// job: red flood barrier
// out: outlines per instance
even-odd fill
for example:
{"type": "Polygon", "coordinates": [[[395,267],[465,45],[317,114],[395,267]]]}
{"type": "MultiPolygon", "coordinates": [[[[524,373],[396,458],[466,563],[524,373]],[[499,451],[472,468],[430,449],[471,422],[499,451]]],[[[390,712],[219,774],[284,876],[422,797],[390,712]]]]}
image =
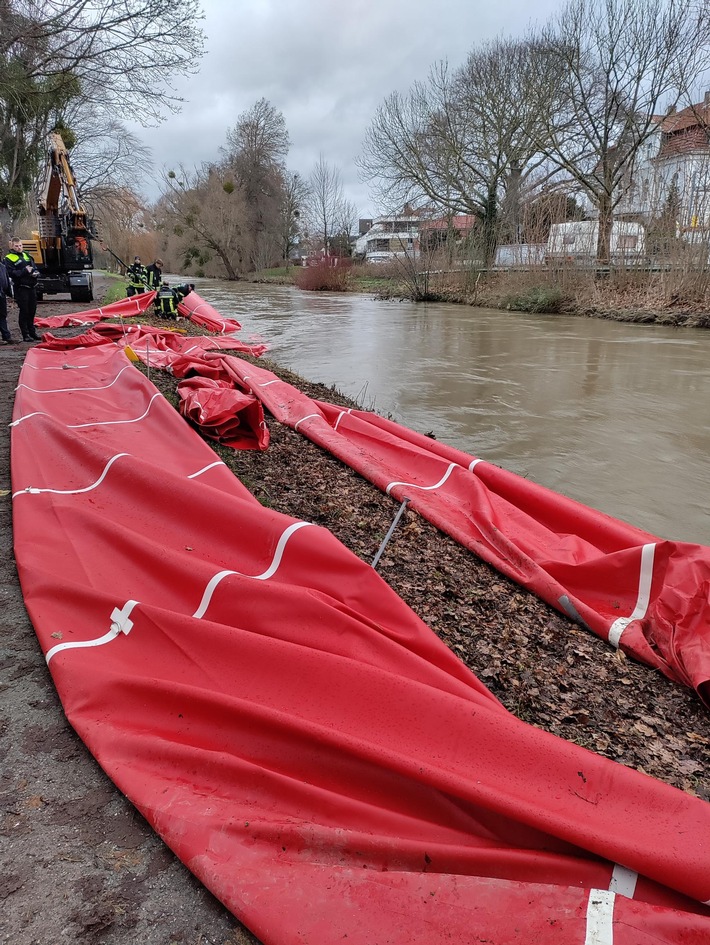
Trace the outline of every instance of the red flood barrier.
{"type": "Polygon", "coordinates": [[[696,689],[706,703],[710,702],[710,549],[701,545],[664,540],[610,517],[509,472],[369,412],[345,409],[312,400],[265,369],[224,357],[225,369],[242,387],[253,392],[275,416],[342,460],[396,499],[407,498],[419,513],[493,566],[631,656],[696,689]]]}
{"type": "MultiPolygon", "coordinates": [[[[707,945],[710,933],[710,805],[514,718],[372,570],[323,529],[262,507],[147,380],[111,344],[74,351],[30,350],[18,385],[12,429],[12,474],[15,551],[26,604],[68,718],[99,763],[189,868],[267,945],[393,943],[418,945],[485,940],[495,945],[534,941],[543,945],[707,945]]],[[[284,387],[274,402],[295,396],[284,387]]]]}

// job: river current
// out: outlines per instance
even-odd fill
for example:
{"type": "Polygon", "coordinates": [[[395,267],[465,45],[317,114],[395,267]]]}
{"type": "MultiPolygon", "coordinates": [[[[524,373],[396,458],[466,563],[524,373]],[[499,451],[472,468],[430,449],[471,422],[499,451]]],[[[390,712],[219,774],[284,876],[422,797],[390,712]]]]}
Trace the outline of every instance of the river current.
{"type": "Polygon", "coordinates": [[[197,291],[223,314],[240,320],[242,340],[264,340],[269,346],[268,358],[312,381],[332,385],[361,404],[421,432],[433,432],[437,438],[660,536],[710,545],[710,331],[617,323],[599,319],[519,314],[447,304],[419,304],[379,300],[360,294],[307,293],[288,287],[197,280],[197,291]]]}

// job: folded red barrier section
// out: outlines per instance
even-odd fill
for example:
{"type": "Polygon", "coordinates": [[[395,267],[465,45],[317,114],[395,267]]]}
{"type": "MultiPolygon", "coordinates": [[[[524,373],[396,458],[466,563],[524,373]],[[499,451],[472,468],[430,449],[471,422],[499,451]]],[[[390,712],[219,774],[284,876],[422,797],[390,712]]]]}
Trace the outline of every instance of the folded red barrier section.
{"type": "Polygon", "coordinates": [[[262,508],[122,353],[107,345],[70,352],[33,349],[27,356],[18,387],[12,431],[12,468],[15,551],[26,604],[69,720],[102,766],[185,863],[267,945],[475,942],[557,945],[705,945],[710,939],[710,890],[710,805],[520,722],[511,716],[377,575],[325,530],[262,508]]]}
{"type": "Polygon", "coordinates": [[[177,392],[180,399],[179,408],[182,415],[200,429],[203,434],[209,438],[235,449],[267,449],[270,439],[261,403],[253,396],[237,390],[229,383],[202,377],[192,377],[179,382],[177,392]]]}

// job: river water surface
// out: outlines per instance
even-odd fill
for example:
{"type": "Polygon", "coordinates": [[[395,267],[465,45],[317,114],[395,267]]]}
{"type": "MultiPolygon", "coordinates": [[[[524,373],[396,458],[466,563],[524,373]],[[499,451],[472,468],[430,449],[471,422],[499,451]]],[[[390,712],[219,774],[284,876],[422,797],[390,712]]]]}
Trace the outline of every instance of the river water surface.
{"type": "Polygon", "coordinates": [[[631,325],[598,319],[535,316],[454,305],[379,301],[365,295],[308,293],[292,288],[197,280],[197,291],[224,315],[236,317],[242,324],[241,340],[263,339],[270,347],[267,357],[310,380],[332,385],[361,404],[421,432],[433,431],[437,438],[660,536],[710,545],[710,331],[631,325]]]}

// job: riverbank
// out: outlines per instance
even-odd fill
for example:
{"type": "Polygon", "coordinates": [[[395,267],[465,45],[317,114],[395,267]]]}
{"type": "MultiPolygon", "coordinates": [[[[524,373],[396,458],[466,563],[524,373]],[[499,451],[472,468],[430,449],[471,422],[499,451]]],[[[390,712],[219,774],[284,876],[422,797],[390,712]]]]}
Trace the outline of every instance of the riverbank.
{"type": "MultiPolygon", "coordinates": [[[[0,689],[0,746],[6,761],[0,784],[0,886],[4,895],[0,942],[33,945],[69,941],[99,945],[208,945],[243,945],[257,941],[193,879],[106,778],[66,722],[24,608],[11,552],[11,501],[8,494],[0,499],[3,555],[0,655],[4,672],[0,689]]],[[[694,693],[629,660],[490,568],[410,510],[401,520],[377,570],[389,583],[513,713],[529,723],[709,800],[706,772],[710,763],[710,716],[694,693]]],[[[297,433],[267,417],[272,443],[266,452],[234,451],[210,444],[263,505],[324,526],[364,560],[371,561],[396,512],[398,504],[297,433]]],[[[0,348],[0,392],[3,489],[9,490],[9,423],[17,380],[26,347],[0,348]]],[[[331,387],[307,381],[262,358],[259,362],[315,398],[354,407],[354,403],[331,387]]],[[[174,405],[176,380],[152,369],[150,378],[174,405]]],[[[53,302],[40,305],[41,316],[93,307],[53,302]]],[[[62,329],[56,335],[75,334],[78,330],[62,329]]]]}
{"type": "MultiPolygon", "coordinates": [[[[619,270],[599,279],[591,269],[486,271],[459,269],[441,269],[427,273],[418,273],[407,263],[391,263],[387,265],[369,266],[354,264],[341,290],[369,294],[385,299],[448,303],[508,311],[600,318],[628,323],[655,324],[672,327],[710,328],[710,272],[677,270],[652,273],[619,270]]],[[[261,284],[295,285],[300,267],[283,267],[244,276],[245,281],[261,284]]],[[[324,284],[323,289],[333,291],[333,286],[324,284]]]]}

